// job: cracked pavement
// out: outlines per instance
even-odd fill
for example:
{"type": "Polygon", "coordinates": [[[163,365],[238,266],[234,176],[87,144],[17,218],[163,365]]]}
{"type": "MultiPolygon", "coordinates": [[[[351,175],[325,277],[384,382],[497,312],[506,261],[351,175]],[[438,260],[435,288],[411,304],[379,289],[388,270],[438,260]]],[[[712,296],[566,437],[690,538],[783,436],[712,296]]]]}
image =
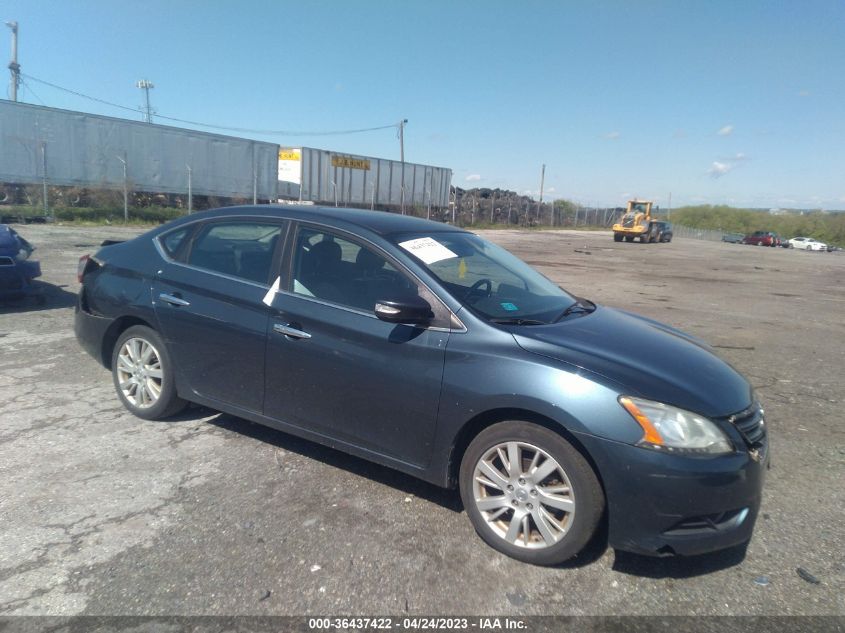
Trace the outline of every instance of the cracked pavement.
{"type": "Polygon", "coordinates": [[[0,305],[0,615],[88,615],[485,614],[610,615],[845,614],[845,524],[843,517],[845,458],[845,255],[801,252],[678,239],[670,244],[615,244],[605,232],[513,231],[484,232],[575,294],[662,320],[704,338],[753,382],[766,408],[774,454],[760,521],[747,552],[730,551],[692,559],[652,559],[606,550],[599,542],[579,560],[556,569],[534,568],[500,556],[475,536],[456,495],[392,471],[215,411],[195,407],[168,422],[144,422],[124,412],[114,393],[109,373],[78,348],[72,330],[76,259],[104,239],[121,239],[139,233],[138,228],[34,226],[20,227],[42,264],[46,306],[30,300],[0,305]],[[799,566],[822,582],[812,585],[796,573],[799,566]]]}

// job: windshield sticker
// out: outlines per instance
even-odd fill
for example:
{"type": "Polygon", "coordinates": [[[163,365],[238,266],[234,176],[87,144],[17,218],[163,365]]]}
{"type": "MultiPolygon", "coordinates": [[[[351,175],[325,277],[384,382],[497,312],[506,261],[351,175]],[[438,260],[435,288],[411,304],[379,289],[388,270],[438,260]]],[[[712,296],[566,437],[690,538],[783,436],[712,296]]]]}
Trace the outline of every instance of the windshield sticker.
{"type": "Polygon", "coordinates": [[[450,250],[430,237],[423,237],[399,243],[400,246],[427,264],[431,264],[446,259],[457,257],[455,253],[450,250]]]}
{"type": "Polygon", "coordinates": [[[499,304],[504,310],[509,311],[518,311],[519,309],[515,304],[508,302],[503,302],[499,304]]]}
{"type": "Polygon", "coordinates": [[[459,275],[459,279],[464,279],[466,275],[467,270],[467,266],[464,258],[461,258],[458,268],[459,275]]]}

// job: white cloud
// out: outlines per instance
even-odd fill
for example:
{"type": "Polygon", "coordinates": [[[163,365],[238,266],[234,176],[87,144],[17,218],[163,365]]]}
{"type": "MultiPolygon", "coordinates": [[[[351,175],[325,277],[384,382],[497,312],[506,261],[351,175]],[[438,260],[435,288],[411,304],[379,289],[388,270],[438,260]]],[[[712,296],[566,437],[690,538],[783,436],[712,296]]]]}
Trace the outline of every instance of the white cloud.
{"type": "Polygon", "coordinates": [[[554,187],[550,187],[545,190],[546,193],[554,193],[556,192],[556,188],[554,187]]]}
{"type": "Polygon", "coordinates": [[[482,180],[482,178],[480,174],[470,174],[466,176],[465,180],[468,181],[478,181],[482,180]]]}
{"type": "Polygon", "coordinates": [[[614,140],[619,139],[621,135],[620,132],[616,131],[612,131],[604,135],[604,138],[608,140],[614,140]]]}
{"type": "Polygon", "coordinates": [[[810,96],[811,93],[807,90],[800,90],[797,94],[797,96],[804,97],[810,96]]]}
{"type": "Polygon", "coordinates": [[[734,129],[734,125],[726,125],[719,129],[717,133],[720,136],[729,136],[733,133],[734,129]]]}
{"type": "Polygon", "coordinates": [[[738,161],[748,160],[749,158],[745,153],[741,152],[738,152],[733,158],[733,160],[738,161]]]}
{"type": "Polygon", "coordinates": [[[732,164],[719,162],[720,161],[714,161],[711,166],[707,173],[714,179],[719,178],[725,175],[731,171],[734,167],[732,164]]]}

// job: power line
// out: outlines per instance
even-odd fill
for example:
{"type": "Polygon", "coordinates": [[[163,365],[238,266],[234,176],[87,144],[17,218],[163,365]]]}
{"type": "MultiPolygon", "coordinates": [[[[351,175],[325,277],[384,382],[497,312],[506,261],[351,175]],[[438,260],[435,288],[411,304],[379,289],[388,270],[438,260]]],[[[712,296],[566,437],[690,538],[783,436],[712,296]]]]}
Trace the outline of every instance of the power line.
{"type": "Polygon", "coordinates": [[[46,104],[38,95],[32,88],[29,82],[23,81],[21,82],[29,93],[42,105],[46,106],[46,104]]]}
{"type": "Polygon", "coordinates": [[[34,81],[39,83],[80,97],[106,105],[120,109],[130,111],[134,113],[139,112],[136,109],[107,101],[94,97],[66,88],[48,82],[34,77],[27,74],[21,73],[21,74],[25,79],[34,81]]]}
{"type": "MultiPolygon", "coordinates": [[[[213,129],[244,133],[293,136],[329,136],[353,134],[395,128],[399,125],[395,123],[387,125],[365,128],[346,130],[322,131],[300,131],[255,129],[216,125],[157,114],[157,118],[180,123],[213,129]]],[[[76,91],[32,76],[21,72],[22,77],[70,94],[106,105],[138,114],[138,109],[111,102],[76,91]]]]}

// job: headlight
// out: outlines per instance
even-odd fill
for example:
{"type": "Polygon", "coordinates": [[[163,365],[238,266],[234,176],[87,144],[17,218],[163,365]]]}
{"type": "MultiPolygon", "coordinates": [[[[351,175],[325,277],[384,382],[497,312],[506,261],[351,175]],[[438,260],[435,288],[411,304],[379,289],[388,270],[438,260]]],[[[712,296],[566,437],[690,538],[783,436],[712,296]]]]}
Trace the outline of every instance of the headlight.
{"type": "Polygon", "coordinates": [[[619,398],[619,402],[643,429],[644,435],[637,445],[671,453],[714,455],[730,453],[734,450],[729,438],[710,420],[697,414],[657,402],[631,397],[624,396],[619,398]]]}

